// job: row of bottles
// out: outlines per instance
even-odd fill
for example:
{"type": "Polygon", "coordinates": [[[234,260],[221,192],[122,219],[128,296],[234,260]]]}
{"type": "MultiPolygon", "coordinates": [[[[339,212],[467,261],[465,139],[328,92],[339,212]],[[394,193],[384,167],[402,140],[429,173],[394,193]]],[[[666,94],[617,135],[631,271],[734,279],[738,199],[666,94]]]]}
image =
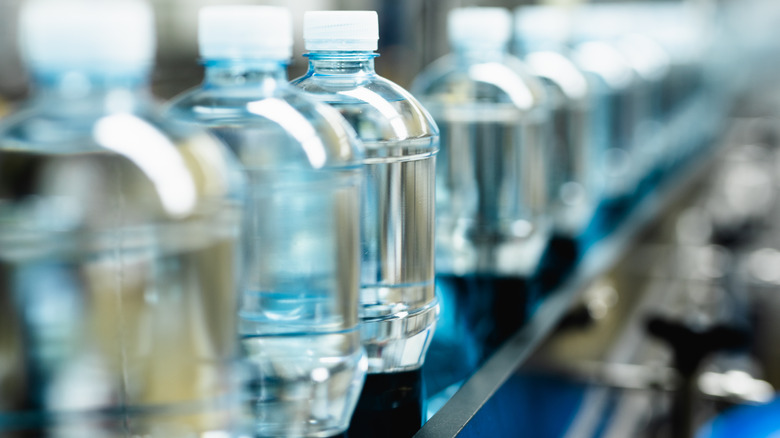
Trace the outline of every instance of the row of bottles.
{"type": "Polygon", "coordinates": [[[542,300],[571,271],[589,247],[618,228],[644,198],[686,165],[716,135],[730,95],[709,76],[718,76],[704,61],[706,40],[691,9],[684,5],[635,3],[586,5],[576,8],[544,6],[520,6],[513,15],[504,8],[463,8],[450,11],[447,31],[452,52],[420,72],[411,89],[432,114],[441,131],[441,150],[437,167],[436,282],[443,310],[425,369],[425,380],[433,400],[446,399],[501,343],[522,326],[542,300]],[[463,359],[455,364],[447,359],[456,356],[463,359]]]}
{"type": "Polygon", "coordinates": [[[171,118],[207,128],[230,147],[244,169],[247,193],[244,214],[244,279],[242,286],[238,328],[242,351],[250,366],[250,405],[256,421],[254,432],[261,436],[329,435],[345,430],[359,393],[367,366],[357,322],[359,285],[362,169],[364,148],[349,125],[331,108],[315,103],[287,83],[286,68],[292,49],[291,17],[285,9],[238,7],[205,7],[200,14],[199,46],[205,69],[204,84],[173,99],[167,111],[171,118]]]}
{"type": "Polygon", "coordinates": [[[36,437],[203,436],[211,431],[231,431],[235,426],[238,339],[235,335],[239,228],[242,196],[241,172],[221,144],[201,131],[190,130],[163,117],[143,89],[153,61],[153,19],[146,4],[131,1],[75,3],[45,0],[26,3],[19,20],[22,51],[36,88],[27,105],[1,122],[0,133],[0,355],[0,437],[36,437]]]}
{"type": "Polygon", "coordinates": [[[1,353],[11,369],[1,375],[0,436],[204,436],[215,433],[267,436],[332,436],[346,431],[367,372],[376,375],[419,371],[439,312],[433,285],[434,158],[438,150],[438,130],[424,110],[405,90],[375,74],[373,65],[379,32],[376,12],[313,12],[306,15],[305,32],[312,70],[294,86],[287,82],[286,67],[292,54],[292,20],[287,9],[267,7],[209,7],[201,11],[199,41],[206,72],[203,84],[157,109],[144,90],[153,59],[153,19],[148,5],[140,1],[36,0],[26,4],[20,19],[23,50],[37,89],[25,108],[3,121],[1,136],[4,331],[1,353]]]}
{"type": "Polygon", "coordinates": [[[655,35],[635,22],[638,14],[678,17],[672,6],[603,5],[577,9],[521,6],[514,15],[501,8],[460,8],[450,12],[448,34],[453,52],[420,72],[409,92],[375,73],[379,18],[374,11],[312,11],[304,15],[303,32],[310,70],[289,83],[286,70],[292,56],[293,28],[289,10],[263,6],[212,6],[201,9],[198,35],[204,82],[158,108],[146,90],[154,56],[153,16],[144,0],[27,0],[20,19],[22,53],[32,75],[35,93],[19,111],[0,122],[0,363],[0,437],[239,436],[411,436],[424,419],[423,371],[431,395],[463,380],[532,313],[536,305],[592,243],[613,231],[639,201],[696,151],[692,146],[714,132],[724,93],[710,93],[698,38],[682,31],[691,21],[682,19],[655,35]],[[670,129],[684,114],[685,125],[670,129]]]}

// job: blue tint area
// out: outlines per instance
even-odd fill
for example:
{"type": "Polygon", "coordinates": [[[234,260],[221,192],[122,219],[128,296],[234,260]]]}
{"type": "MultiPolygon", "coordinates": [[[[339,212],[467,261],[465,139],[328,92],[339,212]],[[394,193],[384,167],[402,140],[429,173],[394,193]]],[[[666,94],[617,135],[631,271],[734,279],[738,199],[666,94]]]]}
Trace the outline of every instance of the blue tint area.
{"type": "Polygon", "coordinates": [[[453,276],[439,274],[436,279],[441,308],[440,318],[423,369],[423,373],[429,395],[433,396],[451,385],[468,378],[494,352],[525,323],[536,287],[529,279],[518,277],[502,277],[486,275],[453,276]]]}
{"type": "Polygon", "coordinates": [[[440,306],[440,315],[433,338],[426,357],[426,361],[423,367],[423,376],[429,396],[433,397],[449,386],[466,379],[477,369],[480,364],[481,348],[473,333],[467,328],[462,320],[463,305],[461,298],[464,294],[459,294],[453,282],[443,281],[439,278],[436,285],[440,306]]]}
{"type": "Polygon", "coordinates": [[[539,438],[558,438],[565,434],[581,406],[588,387],[582,384],[536,375],[514,375],[505,383],[464,428],[458,436],[459,438],[520,436],[539,438]]]}
{"type": "Polygon", "coordinates": [[[771,403],[760,406],[744,406],[731,409],[718,417],[699,431],[696,438],[767,438],[780,436],[780,398],[776,398],[771,403]]]}

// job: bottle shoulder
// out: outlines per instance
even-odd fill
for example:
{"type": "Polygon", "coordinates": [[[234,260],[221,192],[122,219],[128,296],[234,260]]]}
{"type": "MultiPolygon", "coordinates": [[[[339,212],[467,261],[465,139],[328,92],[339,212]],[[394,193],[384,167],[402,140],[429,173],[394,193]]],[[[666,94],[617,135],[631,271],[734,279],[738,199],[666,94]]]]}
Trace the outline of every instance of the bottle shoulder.
{"type": "Polygon", "coordinates": [[[305,168],[341,167],[358,165],[363,159],[363,146],[352,128],[337,111],[313,99],[294,87],[286,85],[265,89],[254,87],[243,89],[230,89],[198,87],[174,98],[166,107],[166,114],[173,119],[206,127],[227,144],[239,157],[245,166],[279,169],[286,166],[305,168]]]}
{"type": "Polygon", "coordinates": [[[431,148],[435,150],[439,133],[438,127],[426,108],[408,91],[391,81],[376,74],[348,75],[320,75],[309,73],[291,83],[318,101],[337,109],[356,131],[361,140],[368,143],[431,139],[431,148]]]}
{"type": "Polygon", "coordinates": [[[421,98],[426,105],[432,107],[451,106],[499,106],[512,108],[523,113],[543,111],[549,103],[549,97],[541,80],[535,76],[523,62],[511,55],[496,61],[464,62],[451,53],[443,57],[428,66],[414,81],[412,91],[421,98]]]}
{"type": "Polygon", "coordinates": [[[65,211],[74,212],[73,228],[113,226],[111,211],[121,206],[124,226],[175,221],[216,214],[229,199],[239,202],[241,195],[241,177],[236,161],[221,143],[204,132],[166,120],[154,109],[143,109],[136,112],[114,112],[96,111],[90,116],[72,117],[65,108],[58,110],[33,106],[11,116],[0,124],[0,205],[4,206],[0,215],[5,216],[19,205],[35,199],[45,203],[67,203],[65,211]]]}
{"type": "Polygon", "coordinates": [[[574,102],[580,102],[586,100],[590,92],[590,85],[585,73],[578,68],[572,60],[560,53],[551,51],[539,51],[528,53],[524,59],[534,74],[552,83],[562,94],[567,101],[574,102]]]}
{"type": "Polygon", "coordinates": [[[115,129],[144,126],[148,133],[153,131],[160,137],[173,142],[183,141],[190,137],[198,135],[201,131],[165,117],[160,107],[153,101],[136,101],[118,105],[104,102],[100,105],[78,106],[62,101],[31,100],[21,105],[17,110],[0,121],[0,143],[5,148],[12,146],[44,153],[63,153],[93,151],[106,151],[107,147],[101,141],[101,136],[108,125],[115,129]],[[117,120],[123,120],[124,126],[114,126],[117,120]]]}
{"type": "Polygon", "coordinates": [[[572,52],[572,59],[577,67],[583,71],[597,77],[600,82],[611,91],[618,92],[631,88],[636,83],[637,79],[625,56],[610,44],[600,41],[588,41],[576,44],[572,52]]]}

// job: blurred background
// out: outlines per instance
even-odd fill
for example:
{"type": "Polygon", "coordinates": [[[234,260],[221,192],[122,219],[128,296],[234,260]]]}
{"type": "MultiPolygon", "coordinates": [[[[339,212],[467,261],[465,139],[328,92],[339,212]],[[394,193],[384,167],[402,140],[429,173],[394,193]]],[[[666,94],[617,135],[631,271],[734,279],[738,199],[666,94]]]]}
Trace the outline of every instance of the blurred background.
{"type": "MultiPolygon", "coordinates": [[[[305,59],[300,56],[303,51],[303,42],[301,33],[303,12],[309,10],[342,9],[365,9],[378,11],[380,20],[380,58],[377,62],[377,72],[406,87],[428,63],[447,53],[446,24],[447,13],[453,8],[467,6],[501,6],[511,8],[522,5],[539,3],[572,6],[585,2],[578,0],[535,1],[531,0],[479,1],[471,0],[187,0],[151,0],[156,12],[158,36],[158,61],[154,84],[155,95],[164,99],[198,83],[202,73],[197,61],[197,13],[202,6],[216,4],[255,4],[282,5],[291,9],[295,18],[296,34],[295,54],[290,67],[290,78],[303,74],[306,66],[305,59]]],[[[775,33],[780,27],[780,3],[772,0],[691,0],[687,2],[694,6],[708,22],[711,31],[725,32],[729,43],[739,46],[742,52],[759,52],[780,53],[780,40],[775,33]]],[[[16,33],[16,17],[23,0],[0,0],[0,98],[12,101],[21,99],[27,91],[27,82],[19,60],[16,33]]],[[[748,69],[773,67],[769,65],[740,64],[735,70],[734,80],[748,75],[748,69]]],[[[763,64],[777,63],[778,56],[753,56],[753,60],[761,60],[763,64]]],[[[680,1],[659,1],[653,3],[680,3],[680,1]]],[[[714,50],[714,56],[725,51],[714,50]]]]}
{"type": "MultiPolygon", "coordinates": [[[[574,304],[553,332],[493,398],[507,406],[523,406],[523,415],[504,415],[503,431],[525,429],[533,437],[689,437],[691,425],[702,430],[700,437],[770,436],[746,433],[745,424],[759,424],[745,415],[739,433],[709,421],[732,406],[769,406],[780,420],[776,389],[780,387],[780,319],[780,167],[780,0],[690,0],[653,3],[686,3],[695,13],[708,42],[702,56],[719,73],[710,85],[731,90],[729,107],[713,109],[727,113],[718,130],[718,146],[693,155],[692,161],[703,161],[707,155],[717,155],[693,183],[664,189],[678,194],[651,218],[642,234],[611,259],[611,265],[578,294],[574,304]],[[741,328],[748,326],[750,342],[729,342],[729,336],[742,336],[741,328]],[[685,368],[695,366],[701,372],[686,374],[685,368]],[[694,348],[710,341],[707,348],[694,348]]],[[[424,67],[449,51],[445,22],[450,9],[466,6],[498,6],[510,8],[531,4],[553,4],[570,8],[585,2],[574,0],[540,1],[413,0],[151,0],[156,12],[158,39],[157,62],[153,78],[153,94],[162,101],[198,84],[203,77],[197,54],[197,13],[202,6],[217,4],[249,4],[282,5],[291,9],[295,20],[296,50],[290,66],[290,79],[303,74],[306,68],[301,31],[304,11],[334,9],[377,10],[380,22],[378,73],[407,88],[424,67]]],[[[27,95],[30,87],[17,50],[17,14],[24,0],[0,0],[0,118],[27,95]]],[[[480,436],[479,431],[491,430],[487,423],[498,424],[495,404],[482,422],[479,413],[460,436],[480,436]]]]}

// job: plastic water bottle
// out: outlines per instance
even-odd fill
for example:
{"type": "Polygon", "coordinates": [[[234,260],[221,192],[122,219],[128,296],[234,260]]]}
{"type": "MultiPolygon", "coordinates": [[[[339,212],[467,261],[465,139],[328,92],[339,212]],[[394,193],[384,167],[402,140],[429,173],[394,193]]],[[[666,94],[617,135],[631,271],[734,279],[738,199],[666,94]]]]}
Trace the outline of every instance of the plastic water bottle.
{"type": "Polygon", "coordinates": [[[644,34],[656,41],[669,56],[670,66],[668,84],[663,94],[664,109],[671,112],[678,111],[680,107],[690,99],[696,97],[702,90],[703,73],[702,69],[705,44],[703,37],[707,25],[697,6],[686,3],[661,3],[649,1],[633,4],[634,12],[637,16],[649,17],[649,22],[645,22],[641,29],[644,34]]]}
{"type": "Polygon", "coordinates": [[[256,373],[251,392],[256,436],[331,436],[345,431],[362,388],[366,367],[365,353],[361,346],[357,312],[360,266],[360,219],[363,148],[349,124],[334,109],[313,100],[287,82],[286,68],[292,53],[292,21],[287,8],[255,6],[213,6],[200,11],[199,43],[206,74],[202,85],[173,99],[169,112],[170,116],[205,126],[228,144],[242,162],[248,183],[244,250],[247,260],[240,319],[243,352],[256,373]]]}
{"type": "Polygon", "coordinates": [[[570,249],[575,251],[568,256],[577,257],[576,241],[584,245],[583,235],[592,218],[600,195],[602,165],[604,152],[595,131],[593,110],[596,103],[591,79],[570,60],[567,47],[569,24],[560,14],[550,12],[553,8],[542,6],[523,6],[515,10],[515,48],[536,75],[544,81],[551,103],[553,130],[553,153],[551,171],[551,209],[553,213],[555,241],[566,241],[575,242],[570,249]]]}
{"type": "Polygon", "coordinates": [[[511,35],[511,14],[503,8],[464,8],[451,11],[448,17],[448,36],[454,52],[428,66],[416,80],[412,89],[431,112],[441,130],[441,149],[437,174],[437,204],[436,257],[437,283],[443,298],[443,325],[454,328],[450,341],[461,357],[479,360],[517,329],[522,324],[530,304],[531,282],[550,236],[551,224],[548,206],[549,109],[543,84],[529,72],[523,63],[509,53],[508,45],[511,35]]]}
{"type": "Polygon", "coordinates": [[[141,1],[31,0],[24,5],[20,19],[22,53],[33,78],[33,95],[22,109],[0,123],[0,356],[0,436],[42,436],[108,438],[134,436],[157,437],[230,436],[240,406],[235,374],[238,346],[236,334],[236,246],[240,221],[240,174],[228,151],[212,137],[163,120],[145,92],[155,46],[151,8],[141,1]]]}
{"type": "Polygon", "coordinates": [[[571,36],[572,46],[571,58],[579,68],[595,80],[595,90],[597,101],[593,108],[598,140],[602,142],[605,155],[602,165],[604,179],[602,197],[597,214],[599,223],[596,228],[594,238],[611,233],[629,211],[635,196],[638,182],[638,176],[634,143],[636,136],[636,127],[644,112],[644,90],[637,85],[640,80],[627,59],[617,48],[607,42],[598,39],[595,34],[599,33],[596,20],[591,21],[588,13],[580,10],[572,17],[562,8],[551,8],[551,12],[567,20],[573,19],[571,36]]]}
{"type": "Polygon", "coordinates": [[[666,51],[655,41],[647,36],[643,29],[656,27],[647,23],[650,16],[644,14],[638,5],[617,4],[609,5],[590,5],[586,10],[586,16],[590,24],[588,33],[591,37],[608,43],[616,48],[625,58],[635,73],[637,80],[634,87],[637,98],[635,99],[636,107],[634,133],[632,149],[634,168],[640,196],[656,187],[661,176],[659,165],[667,151],[669,143],[662,125],[669,120],[669,104],[666,100],[666,89],[669,82],[670,58],[666,51]]]}
{"type": "MultiPolygon", "coordinates": [[[[365,167],[367,172],[363,213],[362,266],[360,309],[362,339],[368,355],[368,373],[364,398],[376,381],[392,381],[388,374],[401,378],[403,373],[417,373],[422,366],[438,314],[438,304],[434,290],[434,210],[435,156],[438,150],[438,129],[426,110],[404,89],[376,74],[374,67],[378,37],[378,16],[374,11],[316,11],[304,15],[304,37],[310,63],[308,73],[292,82],[314,97],[338,109],[356,130],[366,149],[365,167]]],[[[398,427],[400,423],[408,423],[412,434],[420,427],[421,415],[419,406],[389,427],[398,427]]],[[[375,429],[382,429],[380,423],[371,424],[371,415],[361,410],[362,400],[354,417],[375,429]]],[[[406,396],[392,385],[388,385],[389,395],[382,397],[388,400],[406,396]]]]}
{"type": "MultiPolygon", "coordinates": [[[[656,86],[655,94],[660,97],[655,101],[660,110],[661,120],[665,129],[666,145],[659,160],[659,177],[681,163],[683,158],[699,145],[710,142],[708,133],[717,131],[719,106],[715,101],[707,99],[703,90],[704,33],[705,23],[697,6],[686,3],[637,2],[617,8],[625,15],[632,17],[627,26],[631,33],[640,35],[639,43],[645,43],[637,48],[647,47],[651,51],[665,55],[667,72],[656,86]]],[[[654,56],[649,58],[648,66],[664,66],[652,60],[660,57],[654,56]]],[[[633,53],[643,54],[642,50],[633,50],[633,53]]]]}

